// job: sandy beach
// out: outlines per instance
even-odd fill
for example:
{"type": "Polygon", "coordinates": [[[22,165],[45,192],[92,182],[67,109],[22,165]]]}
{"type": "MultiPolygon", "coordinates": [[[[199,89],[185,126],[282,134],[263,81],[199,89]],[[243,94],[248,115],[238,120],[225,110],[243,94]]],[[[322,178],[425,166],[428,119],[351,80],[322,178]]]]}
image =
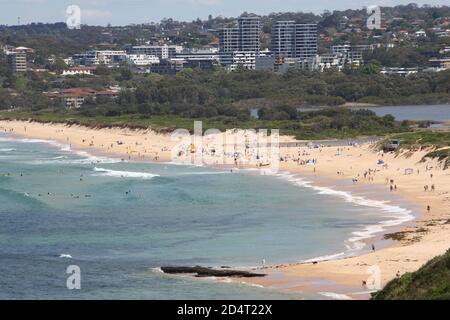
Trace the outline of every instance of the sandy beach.
{"type": "MultiPolygon", "coordinates": [[[[393,241],[386,247],[359,256],[306,263],[293,263],[289,265],[265,267],[268,277],[246,280],[254,284],[279,290],[298,292],[309,291],[320,286],[320,291],[336,293],[335,298],[367,299],[371,284],[370,271],[374,266],[380,270],[382,287],[390,280],[407,272],[415,271],[432,258],[443,253],[450,248],[450,170],[443,170],[442,164],[433,160],[421,161],[427,150],[400,155],[378,153],[370,143],[360,145],[307,147],[304,142],[297,142],[298,146],[281,147],[280,152],[281,161],[279,170],[288,172],[301,174],[314,184],[322,186],[333,186],[335,181],[351,182],[342,186],[342,190],[358,196],[362,187],[373,185],[384,189],[386,193],[394,194],[416,209],[412,212],[418,219],[399,230],[391,230],[393,241]]],[[[43,124],[35,122],[9,121],[0,121],[0,130],[16,137],[53,140],[69,145],[74,149],[86,150],[93,154],[110,155],[133,161],[160,161],[169,162],[173,160],[173,149],[177,142],[172,140],[170,135],[158,134],[149,130],[139,131],[114,128],[108,129],[97,129],[59,124],[43,124]]],[[[233,167],[233,162],[238,167],[252,165],[239,163],[232,157],[228,157],[227,168],[233,167]]],[[[282,142],[296,142],[291,137],[280,137],[282,142]]],[[[186,151],[185,158],[190,158],[190,154],[186,151]]],[[[208,152],[209,158],[214,156],[208,152]]]]}

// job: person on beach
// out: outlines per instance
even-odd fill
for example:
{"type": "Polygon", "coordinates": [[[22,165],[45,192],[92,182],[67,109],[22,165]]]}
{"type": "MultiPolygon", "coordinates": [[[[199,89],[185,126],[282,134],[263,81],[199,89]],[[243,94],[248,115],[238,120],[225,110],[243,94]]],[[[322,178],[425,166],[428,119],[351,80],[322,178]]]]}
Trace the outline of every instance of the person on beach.
{"type": "Polygon", "coordinates": [[[376,249],[374,244],[372,244],[372,250],[374,253],[376,249]]]}
{"type": "Polygon", "coordinates": [[[427,212],[430,213],[431,209],[430,205],[428,205],[427,208],[427,212]]]}

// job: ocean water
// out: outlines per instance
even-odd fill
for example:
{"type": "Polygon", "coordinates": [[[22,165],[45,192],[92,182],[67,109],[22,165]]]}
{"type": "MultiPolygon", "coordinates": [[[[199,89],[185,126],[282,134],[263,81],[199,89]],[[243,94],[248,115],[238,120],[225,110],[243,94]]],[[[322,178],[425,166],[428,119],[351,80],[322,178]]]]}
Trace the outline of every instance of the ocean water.
{"type": "Polygon", "coordinates": [[[47,141],[24,139],[18,140],[0,134],[0,299],[272,299],[286,299],[319,298],[315,295],[282,293],[271,289],[205,279],[165,275],[157,268],[168,265],[188,265],[246,267],[259,266],[263,258],[270,264],[302,261],[321,257],[350,255],[366,249],[360,241],[386,228],[412,219],[409,211],[385,202],[372,200],[327,188],[314,187],[303,178],[285,173],[267,173],[263,175],[253,169],[231,172],[200,167],[166,164],[129,163],[73,151],[67,146],[47,141]],[[68,290],[66,267],[77,264],[81,271],[81,290],[68,290]]]}

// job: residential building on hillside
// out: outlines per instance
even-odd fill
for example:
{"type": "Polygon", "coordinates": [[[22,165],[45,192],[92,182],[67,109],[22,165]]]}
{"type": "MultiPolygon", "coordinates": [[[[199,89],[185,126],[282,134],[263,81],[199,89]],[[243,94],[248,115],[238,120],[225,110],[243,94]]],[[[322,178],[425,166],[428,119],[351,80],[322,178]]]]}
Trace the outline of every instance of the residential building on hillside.
{"type": "Polygon", "coordinates": [[[257,56],[255,51],[234,51],[234,52],[221,55],[221,64],[224,65],[227,71],[234,71],[238,69],[243,69],[254,70],[256,67],[256,58],[257,56]]]}
{"type": "Polygon", "coordinates": [[[17,47],[15,48],[10,48],[6,49],[6,53],[8,62],[10,65],[14,73],[19,73],[28,71],[27,55],[34,52],[32,49],[24,47],[17,47]]]}
{"type": "Polygon", "coordinates": [[[95,99],[99,97],[109,97],[113,98],[117,97],[118,93],[114,91],[108,90],[98,91],[94,89],[90,88],[71,88],[69,89],[57,90],[50,92],[44,92],[45,96],[52,100],[60,100],[67,109],[80,108],[88,97],[95,99]]]}
{"type": "Polygon", "coordinates": [[[92,76],[96,70],[97,68],[94,66],[85,67],[87,66],[81,66],[79,67],[73,67],[63,71],[62,74],[64,76],[84,75],[92,76]]]}
{"type": "Polygon", "coordinates": [[[137,66],[146,66],[154,64],[158,64],[161,60],[156,56],[152,55],[140,54],[128,54],[130,55],[126,55],[126,62],[129,64],[137,66]]]}
{"type": "Polygon", "coordinates": [[[312,57],[316,55],[318,51],[317,28],[317,24],[297,24],[295,27],[295,57],[300,59],[304,59],[312,57]]]}
{"type": "Polygon", "coordinates": [[[248,69],[255,69],[255,57],[259,56],[261,43],[261,26],[260,17],[254,14],[248,13],[243,13],[238,19],[237,26],[219,30],[219,40],[220,62],[230,71],[235,70],[240,67],[248,69]]]}
{"type": "Polygon", "coordinates": [[[178,45],[142,45],[140,46],[133,46],[128,49],[128,52],[131,54],[144,55],[155,56],[161,59],[168,59],[173,57],[177,54],[181,53],[183,51],[183,47],[178,45]]]}
{"type": "Polygon", "coordinates": [[[271,39],[271,44],[272,50],[276,57],[295,58],[295,21],[278,21],[274,23],[272,28],[271,39]]]}
{"type": "Polygon", "coordinates": [[[149,71],[155,73],[157,73],[163,75],[175,75],[175,74],[183,69],[183,61],[179,60],[175,60],[171,59],[172,60],[162,60],[157,64],[152,64],[150,67],[149,71]]]}
{"type": "Polygon", "coordinates": [[[72,55],[72,63],[75,65],[89,66],[98,65],[110,65],[119,63],[125,60],[126,52],[122,50],[106,50],[102,51],[96,50],[92,50],[84,53],[72,55]]]}
{"type": "Polygon", "coordinates": [[[235,27],[231,28],[224,28],[219,30],[219,44],[220,52],[223,53],[230,53],[235,51],[239,51],[241,47],[240,42],[240,32],[239,28],[235,27]]]}
{"type": "Polygon", "coordinates": [[[429,60],[432,68],[436,68],[437,71],[441,71],[448,70],[450,69],[450,57],[446,57],[442,58],[433,58],[429,60]]]}
{"type": "Polygon", "coordinates": [[[306,59],[314,56],[317,54],[318,46],[317,24],[298,24],[294,21],[277,21],[272,28],[272,50],[277,58],[291,58],[306,59]]]}
{"type": "Polygon", "coordinates": [[[260,51],[260,44],[261,30],[260,17],[254,14],[243,13],[238,19],[238,24],[240,36],[240,51],[248,52],[249,51],[255,52],[257,56],[260,51]]]}
{"type": "Polygon", "coordinates": [[[418,68],[410,68],[392,67],[385,67],[381,72],[381,74],[392,75],[407,76],[418,73],[418,68]]]}

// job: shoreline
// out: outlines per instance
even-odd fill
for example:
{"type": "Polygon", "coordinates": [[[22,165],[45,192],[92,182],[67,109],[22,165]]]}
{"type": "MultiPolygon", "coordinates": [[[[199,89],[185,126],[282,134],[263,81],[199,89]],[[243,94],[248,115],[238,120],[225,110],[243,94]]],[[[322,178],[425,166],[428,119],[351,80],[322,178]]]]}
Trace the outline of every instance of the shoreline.
{"type": "MultiPolygon", "coordinates": [[[[450,225],[441,222],[450,219],[448,199],[444,196],[450,191],[449,187],[439,194],[420,194],[420,190],[413,192],[410,187],[406,188],[406,176],[401,176],[401,169],[393,170],[389,168],[389,176],[395,176],[395,180],[399,185],[399,195],[405,202],[417,207],[419,216],[409,226],[407,222],[395,227],[406,235],[400,242],[392,240],[387,247],[371,253],[360,253],[356,256],[322,261],[318,263],[292,263],[288,265],[271,266],[263,269],[269,275],[263,279],[245,279],[245,283],[292,292],[317,292],[318,279],[326,282],[321,293],[329,293],[328,298],[333,298],[331,292],[341,297],[347,296],[354,299],[367,298],[367,290],[361,287],[361,281],[368,278],[366,266],[379,265],[382,271],[382,286],[397,275],[416,270],[423,264],[435,256],[444,253],[450,246],[450,225]],[[424,214],[424,200],[433,205],[431,214],[424,214]],[[427,232],[416,232],[426,227],[427,232]],[[315,290],[310,289],[316,286],[315,290]]],[[[168,135],[157,134],[148,130],[137,131],[124,129],[92,129],[75,126],[70,127],[62,124],[46,124],[17,121],[0,121],[0,128],[13,129],[9,134],[19,137],[51,140],[74,146],[76,150],[87,151],[95,155],[121,157],[125,160],[152,162],[171,162],[170,149],[175,144],[168,135]],[[154,144],[150,147],[142,147],[144,142],[154,144]],[[118,138],[123,144],[117,145],[118,138]]],[[[319,150],[308,150],[321,160],[315,167],[317,171],[313,172],[313,167],[288,163],[280,165],[280,171],[286,171],[292,174],[299,174],[303,177],[319,177],[324,180],[317,185],[313,180],[312,186],[329,188],[333,181],[347,181],[363,168],[358,162],[364,162],[355,155],[361,151],[359,158],[367,158],[378,159],[368,146],[350,147],[340,147],[350,154],[353,161],[335,155],[336,146],[319,150]],[[350,176],[347,172],[336,176],[336,169],[350,171],[350,176]],[[322,162],[333,162],[323,167],[322,162]]],[[[410,166],[422,171],[418,178],[422,184],[425,163],[417,163],[422,153],[418,152],[410,158],[395,158],[388,154],[388,162],[405,168],[410,166]]],[[[372,185],[385,186],[380,171],[372,182],[365,181],[361,178],[356,185],[343,186],[346,191],[372,185]]],[[[434,181],[440,191],[445,185],[450,186],[450,173],[433,169],[434,181]]],[[[289,155],[295,148],[282,147],[281,155],[289,155]]],[[[387,241],[381,239],[386,233],[394,231],[388,228],[379,234],[380,241],[387,241]]],[[[439,166],[433,161],[428,161],[426,165],[439,166]]]]}

